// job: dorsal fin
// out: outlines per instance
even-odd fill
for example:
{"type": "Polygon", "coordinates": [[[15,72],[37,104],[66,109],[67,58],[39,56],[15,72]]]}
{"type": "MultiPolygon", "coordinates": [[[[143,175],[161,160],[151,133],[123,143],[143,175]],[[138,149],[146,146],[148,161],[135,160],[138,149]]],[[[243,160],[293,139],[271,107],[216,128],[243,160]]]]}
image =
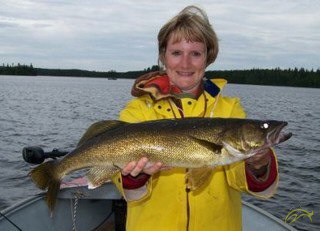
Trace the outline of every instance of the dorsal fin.
{"type": "Polygon", "coordinates": [[[122,121],[116,120],[105,120],[94,123],[90,126],[83,135],[77,145],[77,147],[78,147],[88,140],[101,134],[107,131],[120,126],[127,124],[127,123],[122,121]]]}

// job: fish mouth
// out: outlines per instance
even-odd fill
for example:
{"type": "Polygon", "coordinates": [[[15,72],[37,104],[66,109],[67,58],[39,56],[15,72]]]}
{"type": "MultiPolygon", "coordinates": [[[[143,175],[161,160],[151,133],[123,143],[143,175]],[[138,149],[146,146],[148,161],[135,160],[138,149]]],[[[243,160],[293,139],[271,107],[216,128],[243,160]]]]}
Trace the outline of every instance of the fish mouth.
{"type": "Polygon", "coordinates": [[[231,159],[243,160],[251,157],[262,151],[274,146],[287,140],[291,138],[292,134],[291,132],[286,133],[282,130],[289,124],[286,122],[280,121],[270,121],[271,127],[266,136],[264,142],[262,138],[255,147],[251,147],[249,143],[245,143],[244,141],[241,145],[243,149],[239,149],[231,144],[227,142],[222,141],[223,147],[231,157],[231,159]]]}
{"type": "Polygon", "coordinates": [[[269,148],[286,141],[287,140],[291,138],[292,134],[291,132],[287,133],[283,132],[284,127],[289,123],[285,122],[279,122],[279,124],[275,126],[275,128],[268,132],[263,145],[259,147],[253,149],[246,154],[246,158],[250,157],[258,153],[262,150],[268,149],[269,148]]]}
{"type": "Polygon", "coordinates": [[[265,140],[266,147],[270,147],[286,141],[287,140],[291,138],[292,134],[291,132],[287,133],[283,132],[284,127],[286,127],[288,123],[286,122],[282,122],[267,134],[266,141],[265,140]]]}

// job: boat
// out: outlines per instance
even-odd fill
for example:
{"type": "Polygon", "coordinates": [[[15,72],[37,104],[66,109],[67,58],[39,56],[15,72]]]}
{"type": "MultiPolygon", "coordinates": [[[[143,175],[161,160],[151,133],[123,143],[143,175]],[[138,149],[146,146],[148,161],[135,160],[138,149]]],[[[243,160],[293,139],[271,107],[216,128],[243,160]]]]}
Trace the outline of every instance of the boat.
{"type": "MultiPolygon", "coordinates": [[[[94,189],[88,189],[87,184],[84,178],[77,178],[68,183],[63,183],[57,197],[57,200],[54,212],[50,212],[45,201],[45,193],[40,193],[5,209],[0,212],[0,231],[14,231],[18,230],[29,231],[38,231],[42,230],[59,231],[69,230],[86,231],[99,231],[103,230],[112,231],[124,231],[126,218],[126,203],[114,184],[110,182],[106,183],[99,187],[94,189]]],[[[242,215],[243,231],[262,231],[266,230],[275,231],[296,231],[294,228],[267,212],[247,202],[242,201],[242,215]]],[[[23,157],[26,162],[36,164],[40,164],[47,158],[52,158],[61,157],[69,152],[62,152],[56,149],[51,152],[45,152],[39,147],[25,147],[23,150],[23,157]]]]}
{"type": "MultiPolygon", "coordinates": [[[[118,231],[125,230],[125,220],[126,204],[113,183],[107,183],[98,188],[90,190],[86,186],[72,187],[63,189],[59,191],[56,207],[52,215],[51,214],[44,199],[45,195],[43,192],[39,194],[1,211],[0,218],[0,230],[5,231],[12,231],[21,230],[26,231],[49,230],[69,231],[72,230],[83,231],[94,230],[113,230],[118,231]]],[[[280,231],[287,230],[294,231],[295,229],[269,213],[247,202],[242,201],[242,209],[243,231],[252,231],[261,230],[280,231]]]]}
{"type": "Polygon", "coordinates": [[[117,80],[117,77],[108,77],[108,80],[117,80]]]}

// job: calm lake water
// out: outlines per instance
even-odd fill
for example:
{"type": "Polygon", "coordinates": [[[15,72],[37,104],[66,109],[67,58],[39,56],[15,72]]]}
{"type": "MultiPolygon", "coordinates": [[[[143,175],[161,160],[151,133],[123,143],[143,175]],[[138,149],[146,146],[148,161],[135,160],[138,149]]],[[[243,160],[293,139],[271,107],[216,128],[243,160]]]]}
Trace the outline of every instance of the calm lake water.
{"type": "MultiPolygon", "coordinates": [[[[130,91],[133,80],[112,80],[88,78],[46,77],[0,76],[0,209],[3,209],[23,199],[40,192],[28,178],[27,173],[34,167],[24,162],[21,155],[21,151],[24,146],[39,145],[47,151],[57,148],[67,150],[74,148],[80,137],[88,126],[94,122],[104,119],[116,119],[120,111],[131,97],[130,91]]],[[[300,230],[319,230],[320,226],[320,106],[320,89],[242,85],[231,84],[222,92],[227,95],[240,97],[249,118],[285,120],[289,123],[288,129],[295,134],[290,140],[276,148],[279,160],[280,178],[280,184],[277,194],[269,200],[264,201],[244,195],[244,199],[266,210],[279,218],[284,219],[291,210],[301,208],[309,212],[314,212],[311,222],[308,217],[302,217],[292,225],[300,230]]]]}

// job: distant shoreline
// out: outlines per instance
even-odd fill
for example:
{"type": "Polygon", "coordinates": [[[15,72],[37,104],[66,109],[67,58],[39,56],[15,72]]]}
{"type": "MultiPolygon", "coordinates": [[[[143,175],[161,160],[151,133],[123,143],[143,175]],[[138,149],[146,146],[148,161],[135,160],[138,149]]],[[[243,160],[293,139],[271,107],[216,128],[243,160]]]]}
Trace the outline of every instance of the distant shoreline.
{"type": "MultiPolygon", "coordinates": [[[[320,69],[316,70],[307,70],[303,68],[285,69],[276,68],[274,69],[261,69],[239,70],[228,70],[206,71],[205,77],[210,78],[224,78],[230,83],[242,84],[265,85],[282,86],[301,87],[320,88],[320,69]]],[[[138,71],[119,72],[113,71],[102,72],[73,69],[57,69],[35,68],[31,65],[30,66],[17,64],[19,65],[5,66],[0,66],[0,75],[13,75],[36,76],[49,76],[72,77],[78,77],[116,79],[134,79],[146,73],[158,70],[158,66],[155,65],[150,68],[138,71]]]]}

